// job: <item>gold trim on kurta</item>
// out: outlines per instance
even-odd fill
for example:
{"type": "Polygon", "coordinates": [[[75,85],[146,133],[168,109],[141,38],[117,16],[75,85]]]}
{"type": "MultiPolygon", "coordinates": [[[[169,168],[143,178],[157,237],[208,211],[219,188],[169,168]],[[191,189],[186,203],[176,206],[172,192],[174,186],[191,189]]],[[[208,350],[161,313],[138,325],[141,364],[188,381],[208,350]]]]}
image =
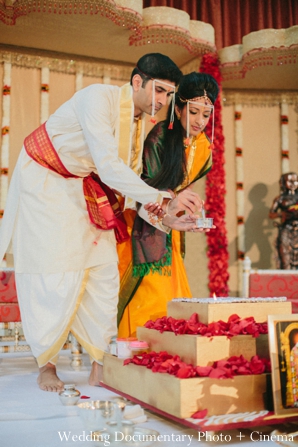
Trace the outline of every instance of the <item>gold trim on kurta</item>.
{"type": "Polygon", "coordinates": [[[121,87],[120,100],[120,114],[119,125],[118,148],[118,153],[119,157],[123,160],[125,164],[129,166],[130,162],[132,141],[132,127],[134,108],[133,110],[132,92],[132,88],[130,84],[126,84],[121,87]]]}
{"type": "Polygon", "coordinates": [[[72,315],[70,318],[68,323],[65,329],[61,335],[58,339],[53,345],[37,358],[37,362],[40,368],[45,365],[55,359],[59,352],[61,350],[70,331],[70,329],[74,320],[78,309],[81,303],[86,287],[88,279],[90,269],[86,269],[83,278],[76,304],[72,315]]]}
{"type": "MultiPolygon", "coordinates": [[[[128,166],[132,168],[137,175],[141,175],[142,165],[142,157],[145,125],[144,114],[139,120],[140,130],[135,153],[136,157],[133,161],[133,166],[131,166],[132,158],[132,147],[134,111],[134,107],[132,97],[132,87],[130,84],[126,84],[121,87],[120,100],[120,114],[119,123],[118,146],[118,155],[124,162],[128,166]]],[[[125,199],[125,208],[135,208],[135,201],[127,196],[125,199]]]]}

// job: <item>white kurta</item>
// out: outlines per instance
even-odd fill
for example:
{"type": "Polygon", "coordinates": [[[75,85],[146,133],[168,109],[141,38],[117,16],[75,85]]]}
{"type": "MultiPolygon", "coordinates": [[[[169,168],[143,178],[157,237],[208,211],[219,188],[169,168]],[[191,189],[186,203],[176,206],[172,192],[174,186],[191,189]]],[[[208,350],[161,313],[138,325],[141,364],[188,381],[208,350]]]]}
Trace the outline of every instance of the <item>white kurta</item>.
{"type": "MultiPolygon", "coordinates": [[[[13,251],[16,272],[31,273],[51,273],[81,270],[92,266],[117,260],[114,231],[101,231],[90,223],[83,193],[82,179],[67,179],[39,165],[29,157],[23,148],[13,175],[0,233],[0,256],[2,260],[13,229],[13,251]]],[[[122,136],[119,132],[120,110],[120,87],[97,84],[88,87],[78,92],[49,118],[46,124],[48,134],[62,162],[68,171],[80,177],[86,176],[92,171],[98,173],[102,181],[125,196],[144,204],[160,200],[159,192],[144,183],[125,163],[129,164],[129,157],[123,161],[118,155],[118,143],[122,136]]],[[[127,121],[126,128],[132,128],[133,120],[133,107],[127,121]]]]}
{"type": "MultiPolygon", "coordinates": [[[[90,86],[78,92],[49,117],[46,128],[53,145],[66,169],[80,178],[65,178],[41,166],[30,158],[23,147],[12,178],[0,232],[0,256],[2,260],[12,237],[17,286],[25,335],[40,366],[54,359],[64,343],[67,332],[71,330],[93,358],[100,361],[111,335],[116,333],[116,321],[118,290],[117,256],[114,230],[104,231],[98,229],[90,221],[83,193],[83,177],[92,172],[98,173],[102,181],[128,198],[143,204],[161,200],[162,196],[170,197],[168,193],[161,194],[147,185],[129,168],[132,142],[133,112],[130,86],[119,87],[98,84],[90,86]],[[124,109],[129,112],[123,114],[124,109]]],[[[141,153],[136,171],[140,172],[141,153]]]]}

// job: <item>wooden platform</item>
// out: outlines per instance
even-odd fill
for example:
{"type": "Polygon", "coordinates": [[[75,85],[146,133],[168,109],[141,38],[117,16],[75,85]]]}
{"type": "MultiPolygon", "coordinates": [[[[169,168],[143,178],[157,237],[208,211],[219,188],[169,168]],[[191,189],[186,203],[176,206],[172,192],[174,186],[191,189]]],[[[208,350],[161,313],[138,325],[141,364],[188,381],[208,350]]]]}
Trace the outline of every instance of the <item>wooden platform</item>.
{"type": "Polygon", "coordinates": [[[142,401],[105,384],[106,383],[101,382],[101,386],[135,403],[140,405],[144,408],[163,417],[181,425],[201,432],[230,430],[240,428],[246,428],[262,426],[280,425],[286,423],[293,424],[293,430],[297,428],[298,419],[298,415],[287,417],[284,416],[280,417],[276,416],[272,411],[265,410],[257,412],[257,411],[207,417],[199,420],[188,418],[187,419],[179,418],[142,401]]]}

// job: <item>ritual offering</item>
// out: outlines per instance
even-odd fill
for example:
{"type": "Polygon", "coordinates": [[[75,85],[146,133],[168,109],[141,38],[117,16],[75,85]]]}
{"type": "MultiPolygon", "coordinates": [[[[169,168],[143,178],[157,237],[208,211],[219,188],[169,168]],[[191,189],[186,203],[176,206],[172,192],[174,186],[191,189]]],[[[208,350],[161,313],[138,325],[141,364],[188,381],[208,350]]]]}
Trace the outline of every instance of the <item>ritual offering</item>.
{"type": "Polygon", "coordinates": [[[112,420],[112,417],[115,417],[117,405],[113,401],[93,400],[77,404],[78,413],[82,419],[85,426],[87,430],[96,431],[103,431],[107,430],[107,423],[112,420]]]}
{"type": "Polygon", "coordinates": [[[108,354],[104,357],[103,384],[112,390],[143,403],[151,410],[163,413],[183,421],[247,414],[268,413],[272,402],[271,369],[268,340],[268,314],[292,314],[291,302],[284,297],[253,298],[217,297],[215,298],[176,298],[168,303],[167,315],[147,322],[143,327],[137,327],[137,339],[147,342],[150,350],[123,360],[108,354]]]}
{"type": "Polygon", "coordinates": [[[65,384],[64,386],[64,390],[59,392],[59,398],[63,405],[69,406],[70,405],[76,405],[80,397],[81,393],[77,390],[75,389],[75,385],[73,384],[65,384]]]}
{"type": "MultiPolygon", "coordinates": [[[[264,396],[266,389],[266,374],[250,375],[240,375],[229,378],[193,377],[180,378],[165,372],[161,374],[143,365],[131,363],[124,365],[122,360],[114,356],[107,354],[104,359],[104,382],[111,387],[174,416],[181,418],[189,418],[198,411],[206,410],[207,416],[252,411],[259,411],[265,409],[264,396]]],[[[169,358],[169,362],[176,363],[181,359],[169,358]]],[[[157,354],[166,356],[165,352],[157,354]]],[[[185,364],[181,367],[189,369],[185,364]]]]}
{"type": "Polygon", "coordinates": [[[204,229],[208,228],[212,228],[213,224],[213,218],[206,218],[205,213],[204,207],[202,207],[202,216],[201,218],[197,218],[196,221],[197,228],[204,228],[204,229]]]}
{"type": "Polygon", "coordinates": [[[163,332],[161,333],[157,330],[151,329],[144,327],[138,327],[137,334],[141,339],[146,339],[152,350],[159,352],[164,350],[171,354],[176,354],[183,358],[185,362],[198,366],[206,366],[212,362],[228,358],[235,355],[242,355],[248,359],[257,354],[257,345],[256,338],[250,335],[240,335],[232,337],[221,335],[211,337],[196,335],[185,334],[177,335],[172,332],[163,332]]]}

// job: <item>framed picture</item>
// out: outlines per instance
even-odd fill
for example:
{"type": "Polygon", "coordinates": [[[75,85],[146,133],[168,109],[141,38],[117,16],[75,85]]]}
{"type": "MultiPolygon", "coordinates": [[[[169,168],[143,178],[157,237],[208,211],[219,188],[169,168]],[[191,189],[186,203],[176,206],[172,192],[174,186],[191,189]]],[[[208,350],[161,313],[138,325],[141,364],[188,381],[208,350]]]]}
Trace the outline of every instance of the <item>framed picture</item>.
{"type": "Polygon", "coordinates": [[[278,415],[294,415],[298,414],[298,314],[290,314],[288,315],[272,315],[268,316],[268,331],[270,356],[272,371],[272,384],[273,394],[274,412],[278,415]]]}

